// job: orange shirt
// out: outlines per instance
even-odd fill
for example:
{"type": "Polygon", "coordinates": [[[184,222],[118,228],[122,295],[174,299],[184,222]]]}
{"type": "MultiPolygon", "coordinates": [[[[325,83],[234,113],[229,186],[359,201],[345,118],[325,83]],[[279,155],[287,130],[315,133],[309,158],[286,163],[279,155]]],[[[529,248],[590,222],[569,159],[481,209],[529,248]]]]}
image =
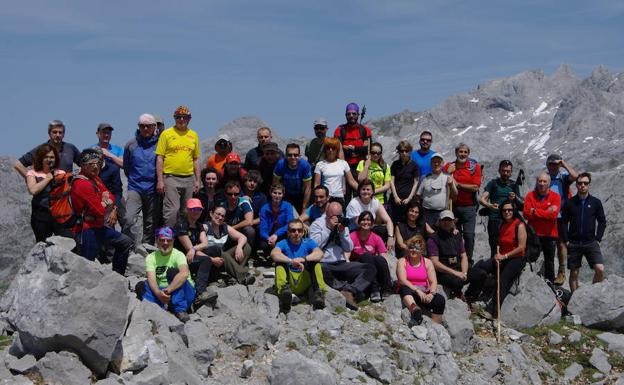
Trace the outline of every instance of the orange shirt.
{"type": "Polygon", "coordinates": [[[218,154],[213,154],[213,155],[209,157],[206,163],[206,168],[212,168],[216,169],[221,174],[224,167],[227,155],[223,156],[223,157],[218,154]]]}

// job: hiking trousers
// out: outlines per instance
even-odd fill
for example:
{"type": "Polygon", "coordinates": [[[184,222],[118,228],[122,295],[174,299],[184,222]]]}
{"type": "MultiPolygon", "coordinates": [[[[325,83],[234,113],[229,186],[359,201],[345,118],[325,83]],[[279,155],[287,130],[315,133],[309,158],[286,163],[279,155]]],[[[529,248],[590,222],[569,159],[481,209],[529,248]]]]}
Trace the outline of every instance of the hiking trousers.
{"type": "Polygon", "coordinates": [[[334,263],[321,263],[325,282],[334,289],[339,290],[346,290],[354,294],[355,298],[365,298],[366,292],[375,281],[377,272],[374,265],[357,262],[351,262],[341,261],[334,263]]]}
{"type": "Polygon", "coordinates": [[[365,254],[353,259],[356,261],[362,263],[369,264],[375,266],[376,270],[376,277],[372,284],[370,288],[371,292],[381,291],[386,292],[392,292],[392,280],[390,274],[389,267],[387,261],[382,255],[378,255],[365,254]]]}
{"type": "Polygon", "coordinates": [[[462,234],[465,245],[465,250],[467,254],[469,262],[469,266],[473,264],[473,253],[475,241],[475,232],[477,212],[477,205],[472,205],[470,206],[454,206],[453,209],[454,214],[457,220],[457,228],[462,234]]]}
{"type": "Polygon", "coordinates": [[[503,220],[497,219],[489,219],[487,224],[488,240],[489,245],[491,253],[490,258],[494,258],[497,249],[500,229],[501,224],[503,220]]]}
{"type": "Polygon", "coordinates": [[[463,286],[467,284],[469,285],[465,293],[465,297],[469,300],[475,300],[481,292],[487,273],[479,267],[474,266],[468,268],[467,277],[465,281],[453,275],[436,271],[437,279],[438,283],[446,288],[450,289],[453,296],[457,297],[461,297],[462,290],[463,286]]]}
{"type": "MultiPolygon", "coordinates": [[[[505,299],[514,283],[519,277],[526,264],[524,257],[515,257],[500,262],[500,301],[501,307],[505,299]]],[[[496,263],[494,259],[490,258],[491,259],[479,261],[476,266],[490,274],[496,274],[496,263]]],[[[486,310],[495,317],[497,313],[496,311],[497,291],[494,289],[491,300],[486,304],[486,310]]]]}
{"type": "Polygon", "coordinates": [[[556,249],[557,238],[548,237],[544,236],[540,236],[539,238],[542,250],[544,257],[544,278],[550,282],[554,282],[555,276],[554,261],[556,249]]]}
{"type": "MultiPolygon", "coordinates": [[[[187,280],[185,280],[184,284],[170,294],[171,296],[167,309],[175,314],[175,313],[186,312],[191,306],[195,298],[195,289],[191,283],[187,280]]],[[[146,300],[155,303],[159,306],[164,309],[165,305],[160,301],[152,291],[146,279],[144,282],[144,293],[138,293],[142,300],[146,300]]],[[[179,270],[175,268],[169,268],[167,271],[167,279],[170,284],[179,271],[179,270]]],[[[161,290],[167,287],[165,286],[159,288],[162,289],[161,290]]]]}
{"type": "Polygon", "coordinates": [[[155,245],[155,224],[157,224],[160,213],[161,197],[157,194],[140,194],[135,191],[129,190],[127,194],[126,205],[126,225],[124,229],[124,233],[131,237],[138,246],[142,243],[147,243],[151,245],[155,245]],[[137,220],[139,213],[142,213],[142,232],[137,220]]]}
{"type": "Polygon", "coordinates": [[[195,182],[194,175],[184,176],[177,176],[169,174],[164,175],[165,193],[163,203],[163,219],[164,225],[173,228],[177,221],[179,215],[183,217],[187,201],[192,197],[195,182]]]}
{"type": "Polygon", "coordinates": [[[320,290],[324,293],[327,292],[327,286],[324,280],[322,268],[321,264],[317,262],[304,262],[304,271],[298,272],[290,270],[288,265],[284,264],[277,264],[275,268],[276,277],[275,278],[275,282],[278,294],[280,294],[284,285],[289,284],[292,293],[299,296],[307,292],[310,287],[313,290],[320,290]]]}
{"type": "Polygon", "coordinates": [[[112,270],[124,276],[127,265],[129,253],[134,244],[131,238],[126,235],[121,233],[110,227],[106,226],[105,227],[85,229],[77,235],[77,239],[80,246],[80,254],[88,260],[93,261],[97,258],[102,245],[109,246],[114,248],[112,270]]]}

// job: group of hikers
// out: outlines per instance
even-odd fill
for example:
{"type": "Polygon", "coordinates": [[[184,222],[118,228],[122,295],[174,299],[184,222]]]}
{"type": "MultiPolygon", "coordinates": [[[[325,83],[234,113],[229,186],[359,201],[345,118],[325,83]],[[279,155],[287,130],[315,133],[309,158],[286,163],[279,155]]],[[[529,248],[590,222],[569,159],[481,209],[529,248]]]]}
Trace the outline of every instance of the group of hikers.
{"type": "Polygon", "coordinates": [[[537,175],[535,188],[522,197],[510,160],[499,161],[498,176],[482,187],[482,168],[465,143],[455,146],[455,159],[447,161],[432,148],[432,132],[422,131],[416,151],[406,139],[396,145],[397,159],[389,165],[383,158],[383,145],[373,141],[370,128],[361,123],[360,107],[352,102],[345,107],[346,122],[338,126],[330,137],[326,119],[314,120],[315,137],[302,149],[294,142],[282,149],[273,141],[270,127],[257,129],[258,145],[247,152],[243,161],[226,133],[219,136],[205,165],[200,164],[200,136],[189,127],[192,112],[182,105],[172,114],[176,124],[166,129],[162,117],[142,113],[134,137],[122,148],[111,143],[113,126],[102,122],[96,129],[97,143],[82,151],[64,141],[65,127],[61,120],[50,121],[48,129],[49,140],[20,157],[14,167],[24,178],[32,198],[31,226],[38,242],[55,234],[76,239],[76,252],[90,260],[112,261],[112,270],[124,275],[130,251],[144,255],[147,279],[136,287],[137,296],[166,308],[186,323],[190,312],[218,298],[212,283],[225,276],[226,283],[252,285],[256,277],[248,271],[250,263],[274,267],[275,287],[281,312],[289,313],[294,299],[305,297],[314,309],[324,308],[328,286],[343,294],[348,308],[356,311],[361,300],[379,301],[398,293],[411,315],[410,325],[421,324],[424,310],[434,322],[442,322],[446,297],[459,298],[485,318],[492,319],[537,247],[544,255],[544,280],[559,286],[565,283],[567,263],[571,291],[576,290],[583,256],[594,271],[594,283],[604,278],[604,265],[600,245],[607,225],[601,201],[590,194],[591,174],[577,172],[558,153],[547,156],[546,169],[537,175]],[[477,261],[473,257],[477,216],[486,215],[490,257],[477,261]],[[486,292],[483,284],[494,274],[500,289],[486,292]],[[395,282],[390,274],[391,258],[397,258],[395,282]],[[127,177],[127,193],[124,197],[121,172],[127,177]],[[485,308],[474,305],[486,296],[485,308]],[[555,253],[558,258],[558,272],[555,276],[555,253]],[[570,187],[575,182],[577,192],[573,196],[570,187]],[[74,164],[81,170],[73,175],[74,164]]]}

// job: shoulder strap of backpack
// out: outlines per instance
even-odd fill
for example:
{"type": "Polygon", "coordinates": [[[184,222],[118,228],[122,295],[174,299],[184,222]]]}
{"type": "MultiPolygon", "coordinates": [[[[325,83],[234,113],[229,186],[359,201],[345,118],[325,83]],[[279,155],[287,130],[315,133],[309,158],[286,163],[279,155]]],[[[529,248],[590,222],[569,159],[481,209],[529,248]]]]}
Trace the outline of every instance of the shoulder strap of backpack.
{"type": "Polygon", "coordinates": [[[343,143],[346,139],[346,126],[347,125],[343,124],[341,125],[340,126],[340,142],[343,143]]]}

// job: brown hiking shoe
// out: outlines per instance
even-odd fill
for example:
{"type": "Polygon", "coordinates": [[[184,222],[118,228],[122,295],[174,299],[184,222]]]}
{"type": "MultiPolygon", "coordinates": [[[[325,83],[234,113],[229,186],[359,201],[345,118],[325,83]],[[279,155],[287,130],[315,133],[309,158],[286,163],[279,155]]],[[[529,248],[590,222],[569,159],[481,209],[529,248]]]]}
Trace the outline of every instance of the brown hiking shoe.
{"type": "Polygon", "coordinates": [[[358,306],[353,294],[350,292],[346,290],[342,290],[340,293],[345,297],[346,301],[346,307],[350,309],[356,311],[358,310],[358,306]]]}
{"type": "Polygon", "coordinates": [[[561,270],[561,268],[558,272],[557,276],[554,281],[554,285],[559,286],[563,285],[565,282],[566,277],[565,270],[561,270]]]}

